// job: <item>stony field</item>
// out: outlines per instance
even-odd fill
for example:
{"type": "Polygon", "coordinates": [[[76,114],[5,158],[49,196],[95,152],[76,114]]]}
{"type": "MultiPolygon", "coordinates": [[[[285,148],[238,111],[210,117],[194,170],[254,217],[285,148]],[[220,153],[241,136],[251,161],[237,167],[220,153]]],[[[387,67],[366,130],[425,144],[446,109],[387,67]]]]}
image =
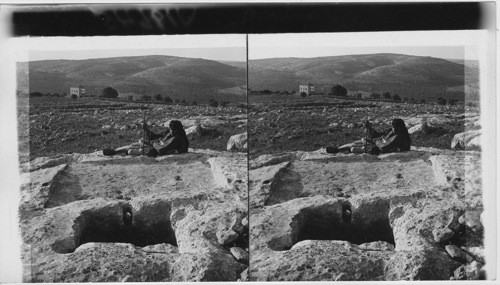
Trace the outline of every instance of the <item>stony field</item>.
{"type": "Polygon", "coordinates": [[[170,120],[175,119],[182,121],[185,129],[199,124],[206,129],[200,136],[193,135],[190,138],[190,147],[206,149],[225,150],[227,142],[230,136],[246,131],[246,110],[235,106],[221,107],[143,104],[137,103],[120,103],[103,101],[95,99],[82,99],[74,100],[63,98],[21,98],[18,102],[20,113],[19,117],[20,141],[20,151],[25,154],[29,153],[29,159],[60,154],[93,152],[108,147],[116,147],[130,144],[139,140],[143,135],[141,126],[144,117],[153,130],[164,131],[170,120]]]}
{"type": "MultiPolygon", "coordinates": [[[[422,117],[431,118],[444,115],[448,117],[468,113],[478,114],[478,108],[472,108],[461,106],[444,106],[432,104],[417,104],[346,100],[312,96],[305,99],[277,100],[273,96],[250,96],[248,118],[249,148],[250,157],[253,158],[261,154],[267,154],[298,150],[305,151],[311,151],[331,145],[337,146],[357,140],[365,136],[363,122],[369,119],[373,124],[374,128],[380,130],[387,129],[392,118],[403,118],[409,128],[417,124],[422,117]]],[[[478,125],[467,126],[467,118],[463,117],[459,119],[436,122],[435,127],[424,133],[419,132],[412,135],[413,145],[449,149],[454,135],[468,130],[479,129],[478,125]]]]}

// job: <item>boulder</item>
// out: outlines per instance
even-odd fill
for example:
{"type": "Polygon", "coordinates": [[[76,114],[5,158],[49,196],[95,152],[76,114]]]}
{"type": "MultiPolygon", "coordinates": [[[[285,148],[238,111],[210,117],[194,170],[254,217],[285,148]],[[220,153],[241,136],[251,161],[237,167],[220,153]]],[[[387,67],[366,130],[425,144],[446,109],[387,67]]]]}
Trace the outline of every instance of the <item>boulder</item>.
{"type": "Polygon", "coordinates": [[[249,254],[243,249],[239,247],[233,247],[229,249],[231,253],[239,262],[247,263],[248,262],[249,254]]]}
{"type": "Polygon", "coordinates": [[[476,147],[480,146],[480,142],[478,137],[482,134],[480,130],[470,130],[472,131],[468,131],[461,133],[455,134],[455,135],[452,140],[451,144],[451,148],[454,149],[467,149],[472,147],[476,147]]]}
{"type": "Polygon", "coordinates": [[[231,136],[229,140],[228,139],[227,148],[225,148],[229,151],[246,151],[247,149],[247,143],[248,137],[247,132],[231,136]]]}
{"type": "Polygon", "coordinates": [[[194,281],[236,281],[248,266],[236,260],[229,247],[246,247],[248,243],[242,221],[247,214],[246,156],[242,154],[212,151],[190,150],[190,153],[161,157],[104,156],[99,152],[87,154],[77,154],[36,159],[25,170],[21,191],[20,226],[23,243],[22,250],[22,262],[26,265],[23,282],[147,282],[194,281]],[[219,233],[229,234],[221,246],[218,241],[219,233]]]}
{"type": "Polygon", "coordinates": [[[467,253],[468,249],[481,253],[482,243],[480,230],[475,233],[472,216],[478,216],[470,213],[471,227],[466,226],[466,209],[476,209],[482,213],[480,162],[480,154],[474,151],[460,152],[430,148],[414,148],[408,152],[371,156],[347,154],[329,155],[320,150],[309,152],[294,152],[278,155],[264,155],[250,160],[249,182],[250,204],[250,256],[249,281],[255,281],[408,280],[449,280],[462,262],[471,262],[479,256],[467,253]]]}

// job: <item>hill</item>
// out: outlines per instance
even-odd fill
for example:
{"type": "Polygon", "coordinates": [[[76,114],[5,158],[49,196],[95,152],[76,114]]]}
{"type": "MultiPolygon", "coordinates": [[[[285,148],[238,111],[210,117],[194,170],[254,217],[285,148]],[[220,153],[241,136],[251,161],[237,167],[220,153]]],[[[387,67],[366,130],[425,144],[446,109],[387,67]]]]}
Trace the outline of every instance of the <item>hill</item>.
{"type": "MultiPolygon", "coordinates": [[[[463,63],[452,62],[448,60],[430,57],[414,56],[399,54],[369,54],[367,55],[352,55],[309,58],[274,58],[249,61],[249,88],[256,90],[267,90],[281,91],[285,90],[290,91],[297,90],[299,84],[314,83],[318,92],[328,93],[332,85],[341,84],[350,91],[375,92],[379,93],[388,92],[418,98],[434,98],[438,96],[449,97],[464,96],[464,91],[455,91],[459,85],[463,89],[465,68],[463,63]]],[[[477,73],[472,65],[467,71],[468,83],[477,83],[478,79],[477,73]]]]}
{"type": "Polygon", "coordinates": [[[89,94],[100,94],[101,90],[108,86],[114,87],[121,94],[132,93],[144,95],[161,93],[181,99],[198,94],[216,94],[222,89],[246,86],[246,70],[241,68],[210,60],[169,56],[150,55],[152,56],[143,56],[107,58],[80,60],[50,60],[29,62],[29,84],[30,92],[38,91],[44,93],[57,93],[69,92],[69,87],[81,85],[85,86],[89,94]]]}

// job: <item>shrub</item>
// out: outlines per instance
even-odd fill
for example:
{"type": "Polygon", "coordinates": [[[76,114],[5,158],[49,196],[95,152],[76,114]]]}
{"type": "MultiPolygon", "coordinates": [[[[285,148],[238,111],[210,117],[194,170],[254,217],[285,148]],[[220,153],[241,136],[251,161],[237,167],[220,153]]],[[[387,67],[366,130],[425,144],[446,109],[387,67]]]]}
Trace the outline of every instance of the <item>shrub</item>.
{"type": "Polygon", "coordinates": [[[229,101],[221,101],[220,104],[221,107],[227,107],[229,105],[229,101]]]}
{"type": "Polygon", "coordinates": [[[355,98],[360,99],[362,99],[362,94],[361,93],[357,93],[355,96],[355,98]]]}
{"type": "Polygon", "coordinates": [[[209,106],[214,107],[218,107],[218,101],[214,100],[215,99],[210,99],[209,102],[209,106]]]}
{"type": "Polygon", "coordinates": [[[307,95],[307,93],[305,92],[301,92],[300,95],[302,97],[306,97],[307,95]]]}
{"type": "Polygon", "coordinates": [[[71,98],[74,100],[78,99],[78,96],[75,94],[71,94],[71,98]]]}
{"type": "Polygon", "coordinates": [[[392,95],[388,92],[386,92],[381,95],[386,99],[391,99],[391,98],[395,100],[392,95]]]}
{"type": "Polygon", "coordinates": [[[197,105],[197,101],[192,101],[192,105],[196,106],[197,105]]]}
{"type": "Polygon", "coordinates": [[[382,96],[378,93],[371,93],[370,96],[371,99],[380,99],[380,96],[382,96]]]}
{"type": "Polygon", "coordinates": [[[420,103],[425,104],[426,102],[426,100],[425,99],[421,99],[420,102],[420,103]]]}
{"type": "Polygon", "coordinates": [[[340,85],[334,85],[331,90],[331,94],[334,96],[343,96],[343,97],[347,96],[347,89],[344,87],[340,85]]]}
{"type": "Polygon", "coordinates": [[[117,98],[118,96],[118,91],[111,87],[107,87],[103,89],[101,93],[101,97],[108,98],[117,98]]]}
{"type": "Polygon", "coordinates": [[[162,99],[163,99],[161,94],[156,94],[154,97],[156,101],[162,101],[162,99]]]}
{"type": "Polygon", "coordinates": [[[40,92],[33,92],[29,94],[31,95],[29,96],[34,97],[41,97],[44,95],[40,92]]]}
{"type": "Polygon", "coordinates": [[[163,98],[164,102],[168,102],[171,103],[174,101],[168,96],[166,96],[163,98]]]}
{"type": "Polygon", "coordinates": [[[393,100],[397,101],[401,101],[401,97],[397,94],[394,94],[392,97],[393,100]]]}
{"type": "Polygon", "coordinates": [[[446,105],[447,102],[446,99],[442,98],[443,97],[438,97],[437,100],[437,104],[440,105],[446,105]]]}

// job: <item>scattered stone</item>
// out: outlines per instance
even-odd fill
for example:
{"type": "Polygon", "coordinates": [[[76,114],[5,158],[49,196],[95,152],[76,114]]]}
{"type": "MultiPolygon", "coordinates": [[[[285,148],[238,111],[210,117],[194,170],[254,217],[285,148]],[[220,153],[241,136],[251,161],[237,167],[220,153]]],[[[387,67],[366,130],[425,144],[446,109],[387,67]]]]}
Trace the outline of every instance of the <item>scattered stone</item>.
{"type": "Polygon", "coordinates": [[[248,268],[244,270],[240,275],[240,279],[238,279],[238,281],[243,282],[249,281],[248,270],[248,268]]]}
{"type": "Polygon", "coordinates": [[[446,243],[448,241],[456,234],[450,229],[446,228],[439,228],[432,231],[432,232],[434,239],[434,241],[440,244],[446,243]]]}
{"type": "Polygon", "coordinates": [[[242,219],[241,223],[244,227],[248,227],[248,216],[246,216],[242,219]]]}
{"type": "Polygon", "coordinates": [[[199,124],[197,124],[190,127],[185,130],[187,136],[197,135],[200,136],[204,134],[204,131],[201,125],[199,124]]]}
{"type": "Polygon", "coordinates": [[[248,137],[247,132],[244,133],[236,135],[230,137],[227,144],[227,150],[230,151],[246,151],[247,149],[247,143],[248,137]]]}
{"type": "Polygon", "coordinates": [[[474,139],[477,137],[481,135],[481,130],[470,130],[472,131],[468,131],[461,133],[455,134],[455,135],[452,140],[451,144],[451,148],[454,149],[466,149],[475,146],[480,146],[480,144],[478,145],[479,139],[480,138],[474,139]],[[471,140],[476,139],[473,141],[471,140]]]}
{"type": "Polygon", "coordinates": [[[225,229],[218,231],[216,234],[218,243],[222,245],[228,245],[232,243],[236,240],[237,240],[239,236],[237,233],[230,229],[225,229]]]}
{"type": "Polygon", "coordinates": [[[239,247],[231,247],[230,250],[231,253],[236,259],[237,260],[244,263],[247,263],[248,261],[249,254],[243,249],[239,247]]]}
{"type": "Polygon", "coordinates": [[[483,226],[481,220],[481,215],[482,211],[466,211],[463,217],[465,225],[471,229],[476,232],[479,232],[483,230],[483,226]]]}
{"type": "Polygon", "coordinates": [[[466,253],[456,246],[454,245],[446,245],[445,248],[446,252],[454,259],[460,262],[465,262],[466,260],[466,253]]]}

